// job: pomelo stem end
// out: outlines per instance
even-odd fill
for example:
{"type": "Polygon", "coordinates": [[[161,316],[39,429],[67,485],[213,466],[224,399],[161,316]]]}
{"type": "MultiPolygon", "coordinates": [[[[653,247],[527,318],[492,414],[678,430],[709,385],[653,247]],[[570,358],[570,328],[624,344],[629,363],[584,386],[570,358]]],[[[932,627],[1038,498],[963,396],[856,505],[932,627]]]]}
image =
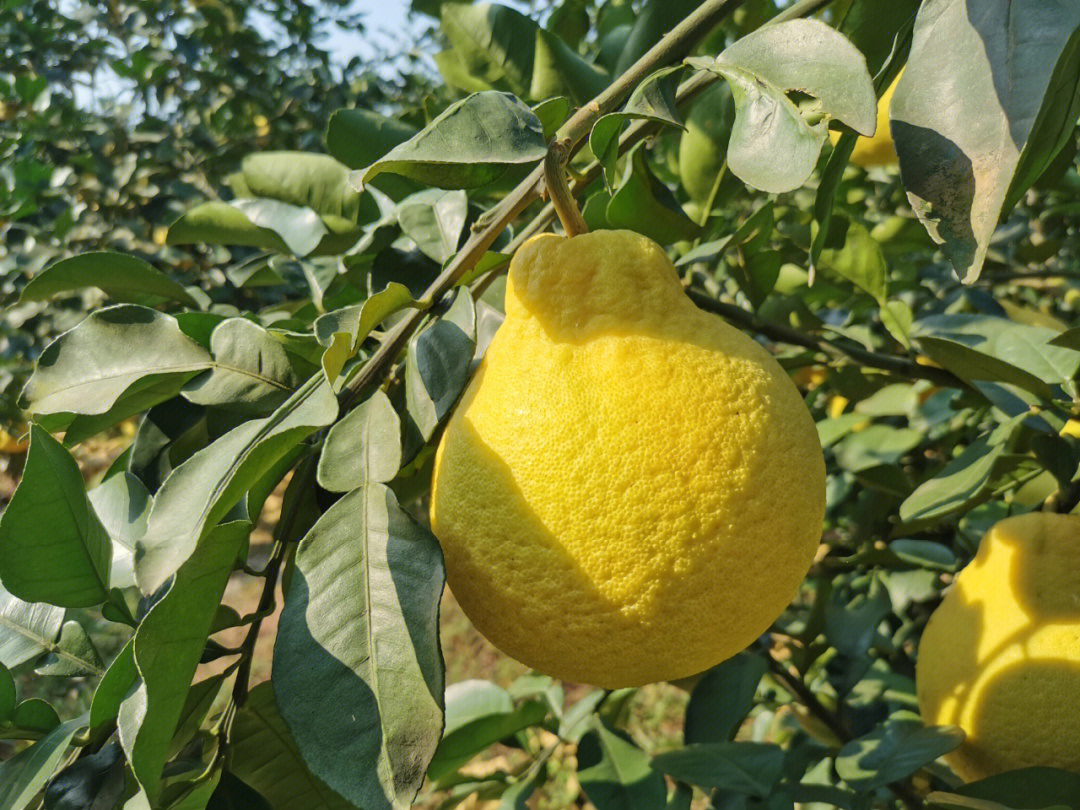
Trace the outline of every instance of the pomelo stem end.
{"type": "Polygon", "coordinates": [[[565,168],[568,157],[570,144],[568,139],[554,139],[549,145],[544,165],[546,190],[558,217],[568,237],[572,237],[588,232],[588,228],[568,184],[565,168]]]}

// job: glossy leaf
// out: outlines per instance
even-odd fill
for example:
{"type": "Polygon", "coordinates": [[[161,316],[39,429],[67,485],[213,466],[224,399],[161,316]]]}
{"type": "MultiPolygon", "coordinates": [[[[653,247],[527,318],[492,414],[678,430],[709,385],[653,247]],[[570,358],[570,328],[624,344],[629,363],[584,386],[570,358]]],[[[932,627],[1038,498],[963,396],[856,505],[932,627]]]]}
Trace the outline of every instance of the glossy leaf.
{"type": "Polygon", "coordinates": [[[21,601],[0,586],[0,664],[8,668],[12,668],[55,648],[55,641],[60,632],[65,610],[42,603],[29,603],[21,601]]]}
{"type": "Polygon", "coordinates": [[[876,96],[864,57],[843,35],[820,21],[798,19],[763,27],[733,43],[714,60],[699,58],[687,60],[695,67],[716,71],[730,83],[737,111],[728,146],[728,166],[735,175],[753,187],[776,193],[794,190],[804,184],[813,171],[826,134],[825,122],[810,124],[803,112],[785,95],[794,89],[816,97],[820,111],[845,123],[864,135],[873,135],[876,125],[876,96]]]}
{"type": "Polygon", "coordinates": [[[126,588],[134,585],[134,555],[136,543],[145,533],[152,501],[150,494],[139,479],[126,470],[105,479],[87,494],[95,513],[112,540],[112,558],[109,580],[110,587],[126,588]]]}
{"type": "Polygon", "coordinates": [[[116,421],[172,397],[186,380],[208,367],[211,358],[208,352],[181,331],[175,318],[144,307],[129,305],[120,305],[96,311],[76,327],[58,338],[47,347],[38,360],[36,369],[22,393],[21,404],[30,414],[73,414],[98,415],[112,412],[116,421]],[[150,392],[154,401],[146,402],[139,392],[150,392]]]}
{"type": "Polygon", "coordinates": [[[1070,89],[1061,80],[1080,69],[1080,7],[1065,0],[1047,3],[992,0],[980,6],[977,14],[966,0],[937,0],[923,4],[917,16],[907,68],[896,89],[890,111],[892,130],[900,163],[901,176],[915,212],[966,282],[979,277],[990,238],[1003,211],[1007,196],[1013,202],[1063,144],[1062,132],[1073,128],[1078,111],[1075,78],[1070,89]],[[1040,137],[1049,141],[1040,159],[1025,162],[1024,179],[1009,193],[1026,149],[1030,156],[1033,128],[1038,120],[1040,137]]]}
{"type": "Polygon", "coordinates": [[[88,723],[90,728],[97,728],[116,719],[122,702],[130,689],[135,683],[139,676],[134,659],[133,642],[129,640],[110,664],[98,685],[91,704],[88,723]]]}
{"type": "Polygon", "coordinates": [[[21,482],[0,520],[0,578],[11,593],[26,602],[43,602],[61,607],[86,607],[102,603],[108,594],[112,551],[111,540],[90,504],[78,465],[61,444],[39,426],[31,425],[31,444],[21,482]]]}
{"type": "Polygon", "coordinates": [[[417,135],[396,147],[366,169],[355,173],[354,183],[366,183],[383,171],[389,171],[428,185],[451,189],[467,188],[488,184],[498,179],[509,167],[533,164],[543,159],[547,150],[542,124],[531,110],[511,95],[497,92],[474,93],[450,106],[417,135]]]}
{"type": "Polygon", "coordinates": [[[109,251],[100,251],[81,254],[55,263],[32,278],[23,289],[19,302],[46,301],[56,296],[90,287],[99,288],[111,298],[120,302],[130,302],[145,296],[149,296],[197,307],[197,302],[183,287],[138,257],[109,251]]]}
{"type": "Polygon", "coordinates": [[[410,807],[439,739],[442,726],[443,670],[437,635],[437,619],[444,578],[441,552],[434,538],[401,510],[389,489],[373,483],[355,490],[335,503],[318,521],[296,550],[296,566],[280,621],[274,655],[273,678],[281,712],[311,771],[346,799],[366,808],[410,807]]]}

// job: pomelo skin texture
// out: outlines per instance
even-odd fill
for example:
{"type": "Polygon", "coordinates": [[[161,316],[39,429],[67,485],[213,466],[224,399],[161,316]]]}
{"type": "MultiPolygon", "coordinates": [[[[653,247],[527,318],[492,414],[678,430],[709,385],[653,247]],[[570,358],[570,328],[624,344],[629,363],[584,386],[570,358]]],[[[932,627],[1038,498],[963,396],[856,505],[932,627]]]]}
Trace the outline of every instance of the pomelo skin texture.
{"type": "Polygon", "coordinates": [[[1004,771],[1030,766],[1050,766],[1080,772],[1080,729],[1076,708],[1080,690],[1080,516],[1046,513],[1031,513],[999,521],[984,537],[972,562],[961,572],[928,623],[920,645],[917,664],[917,692],[924,723],[959,725],[966,733],[965,743],[945,758],[959,776],[970,781],[1004,771]]]}
{"type": "MultiPolygon", "coordinates": [[[[850,163],[865,168],[896,165],[898,160],[894,142],[891,135],[889,109],[894,91],[903,71],[901,71],[879,99],[877,110],[877,123],[875,134],[871,137],[862,136],[857,139],[850,158],[850,163]]],[[[839,140],[840,133],[834,131],[829,133],[833,145],[839,140]]]]}
{"type": "Polygon", "coordinates": [[[766,631],[796,593],[817,549],[824,511],[825,469],[815,426],[793,382],[764,347],[691,303],[661,246],[630,231],[598,231],[570,239],[546,233],[529,240],[511,261],[506,296],[506,318],[445,430],[435,461],[431,511],[432,529],[442,545],[450,588],[476,627],[507,655],[551,676],[613,688],[691,676],[733,655],[766,631]]]}

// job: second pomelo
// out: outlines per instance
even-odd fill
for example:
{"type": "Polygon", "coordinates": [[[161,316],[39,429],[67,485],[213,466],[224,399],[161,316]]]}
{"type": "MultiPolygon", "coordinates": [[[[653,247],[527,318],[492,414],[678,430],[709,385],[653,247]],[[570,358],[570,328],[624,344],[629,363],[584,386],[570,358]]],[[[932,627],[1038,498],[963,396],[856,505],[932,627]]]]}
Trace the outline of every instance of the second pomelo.
{"type": "Polygon", "coordinates": [[[766,631],[795,594],[817,548],[824,510],[825,468],[815,426],[794,384],[766,350],[747,336],[692,305],[662,247],[629,231],[601,231],[568,239],[547,233],[528,241],[512,259],[506,294],[506,318],[445,431],[436,457],[431,504],[432,528],[443,547],[449,586],[476,627],[504,652],[553,677],[614,688],[691,676],[733,655],[766,631]]]}
{"type": "Polygon", "coordinates": [[[918,652],[917,689],[920,708],[925,723],[958,725],[966,732],[966,740],[945,759],[964,780],[973,780],[1022,767],[1046,765],[1080,772],[1080,731],[1074,708],[1080,696],[1080,516],[1045,513],[1031,513],[998,522],[983,538],[973,561],[962,571],[927,624],[918,652]]]}
{"type": "MultiPolygon", "coordinates": [[[[894,92],[902,74],[902,70],[879,99],[877,109],[877,123],[875,133],[872,137],[858,136],[849,161],[854,164],[863,168],[897,165],[898,159],[890,128],[889,109],[894,92]]],[[[833,131],[829,133],[833,145],[839,140],[840,133],[833,131]]]]}

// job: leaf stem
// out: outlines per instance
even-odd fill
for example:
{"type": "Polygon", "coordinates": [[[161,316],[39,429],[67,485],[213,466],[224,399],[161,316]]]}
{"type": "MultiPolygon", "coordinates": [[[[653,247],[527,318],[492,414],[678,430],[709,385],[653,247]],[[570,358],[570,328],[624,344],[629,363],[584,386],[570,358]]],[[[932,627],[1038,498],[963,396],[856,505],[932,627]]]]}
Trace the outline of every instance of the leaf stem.
{"type": "Polygon", "coordinates": [[[568,238],[588,232],[588,227],[583,218],[574,196],[567,182],[566,167],[571,141],[557,138],[550,143],[544,163],[545,182],[547,194],[568,238]]]}

